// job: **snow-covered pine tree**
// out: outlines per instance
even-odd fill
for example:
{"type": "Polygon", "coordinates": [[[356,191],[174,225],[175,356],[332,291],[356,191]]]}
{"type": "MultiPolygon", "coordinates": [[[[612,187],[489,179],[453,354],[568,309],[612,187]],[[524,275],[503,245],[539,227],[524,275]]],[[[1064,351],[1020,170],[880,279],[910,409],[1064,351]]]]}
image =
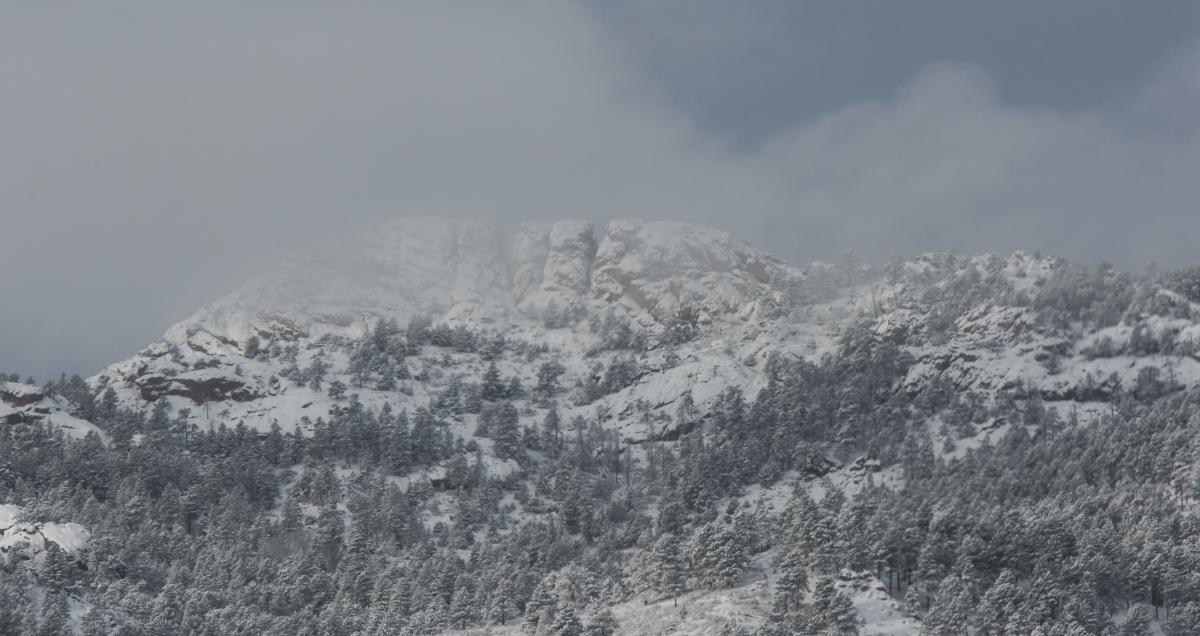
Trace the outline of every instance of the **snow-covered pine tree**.
{"type": "Polygon", "coordinates": [[[600,604],[591,607],[586,613],[583,629],[583,636],[613,636],[618,633],[620,626],[615,616],[610,608],[600,604]]]}
{"type": "Polygon", "coordinates": [[[685,589],[686,578],[681,543],[678,537],[671,533],[663,533],[658,539],[651,550],[650,559],[650,566],[648,574],[651,578],[651,587],[659,594],[668,594],[677,602],[677,598],[685,589]]]}
{"type": "Polygon", "coordinates": [[[688,549],[689,559],[692,565],[692,570],[699,580],[702,586],[713,588],[718,587],[732,587],[744,572],[749,560],[745,539],[728,520],[718,520],[701,526],[693,536],[688,549]]]}
{"type": "Polygon", "coordinates": [[[775,613],[784,614],[798,609],[807,591],[808,582],[807,575],[807,566],[803,558],[803,552],[800,548],[794,547],[786,552],[776,565],[775,570],[775,581],[772,608],[775,613]]]}
{"type": "Polygon", "coordinates": [[[857,614],[850,600],[834,587],[832,579],[828,577],[823,577],[818,580],[814,590],[812,605],[812,617],[825,629],[837,634],[851,635],[858,634],[857,619],[857,614]]]}

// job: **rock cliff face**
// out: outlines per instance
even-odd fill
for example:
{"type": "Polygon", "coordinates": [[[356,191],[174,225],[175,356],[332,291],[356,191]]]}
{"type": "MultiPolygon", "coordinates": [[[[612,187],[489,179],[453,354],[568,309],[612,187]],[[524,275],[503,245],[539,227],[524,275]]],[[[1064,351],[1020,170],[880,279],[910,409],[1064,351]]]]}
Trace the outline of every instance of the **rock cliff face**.
{"type": "Polygon", "coordinates": [[[596,251],[596,241],[591,224],[583,221],[562,221],[552,224],[524,224],[516,237],[513,253],[513,289],[518,306],[526,313],[545,311],[548,307],[560,304],[565,308],[579,307],[589,292],[591,283],[591,272],[596,251]]]}
{"type": "Polygon", "coordinates": [[[708,228],[679,224],[649,224],[637,221],[619,221],[611,224],[598,250],[594,265],[593,288],[598,296],[610,301],[625,299],[654,316],[667,316],[680,305],[690,303],[713,315],[737,310],[745,304],[768,294],[773,287],[781,286],[793,272],[780,261],[725,234],[708,228]]]}
{"type": "Polygon", "coordinates": [[[782,262],[719,231],[681,224],[616,221],[598,235],[588,222],[567,220],[551,224],[525,224],[511,238],[504,230],[484,221],[405,220],[382,226],[324,254],[293,263],[208,306],[170,330],[165,340],[203,354],[230,353],[253,335],[297,339],[330,333],[359,334],[372,319],[391,316],[402,321],[417,313],[451,321],[482,322],[513,319],[514,312],[535,317],[549,305],[587,309],[617,304],[650,324],[670,315],[680,304],[691,304],[713,315],[737,311],[747,303],[770,294],[797,272],[782,262]]]}

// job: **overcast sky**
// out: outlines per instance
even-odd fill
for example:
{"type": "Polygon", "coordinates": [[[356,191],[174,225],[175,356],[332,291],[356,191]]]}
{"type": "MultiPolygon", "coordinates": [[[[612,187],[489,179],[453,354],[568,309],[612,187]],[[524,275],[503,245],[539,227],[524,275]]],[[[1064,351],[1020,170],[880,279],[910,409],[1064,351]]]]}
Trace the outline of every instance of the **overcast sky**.
{"type": "Polygon", "coordinates": [[[850,249],[870,260],[952,248],[965,253],[1038,249],[1089,262],[1109,261],[1129,269],[1200,262],[1200,2],[1151,0],[776,2],[598,0],[572,3],[105,2],[0,4],[0,369],[43,376],[58,370],[88,374],[127,356],[288,250],[349,226],[412,213],[491,217],[509,220],[634,217],[693,221],[721,227],[795,262],[830,259],[850,249]]]}

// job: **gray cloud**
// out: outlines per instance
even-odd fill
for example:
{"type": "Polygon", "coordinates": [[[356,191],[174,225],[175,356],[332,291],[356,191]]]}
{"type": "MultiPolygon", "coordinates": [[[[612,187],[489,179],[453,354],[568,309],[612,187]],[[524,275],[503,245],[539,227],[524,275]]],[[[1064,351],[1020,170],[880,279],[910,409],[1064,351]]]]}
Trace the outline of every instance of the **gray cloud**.
{"type": "Polygon", "coordinates": [[[55,369],[86,372],[126,355],[283,253],[353,225],[404,214],[438,214],[520,219],[633,216],[692,221],[719,226],[796,261],[833,258],[848,248],[875,260],[932,249],[984,250],[1041,249],[1138,268],[1150,260],[1173,264],[1195,259],[1189,239],[1200,229],[1197,198],[1200,46],[1183,47],[1141,79],[1090,105],[1052,108],[1005,101],[987,70],[952,62],[926,65],[898,86],[774,130],[753,143],[731,143],[729,135],[681,110],[677,98],[623,45],[620,33],[586,6],[557,3],[398,3],[335,8],[324,4],[118,4],[8,9],[0,28],[0,323],[0,368],[43,374],[55,369]]]}
{"type": "Polygon", "coordinates": [[[912,79],[915,71],[931,62],[948,60],[987,68],[1004,100],[1023,107],[1051,105],[1071,109],[1088,107],[1127,87],[1131,80],[1145,75],[1167,52],[1195,37],[1200,29],[1200,4],[1186,0],[1144,0],[1133,10],[1125,0],[1010,0],[992,3],[909,0],[902,2],[828,2],[817,0],[755,0],[751,11],[742,3],[719,0],[592,0],[593,11],[620,36],[620,41],[649,76],[665,88],[675,107],[737,143],[755,143],[774,136],[782,129],[860,101],[882,99],[912,79]]]}
{"type": "Polygon", "coordinates": [[[831,245],[852,247],[872,255],[928,249],[989,250],[1040,249],[1086,261],[1110,260],[1126,267],[1139,267],[1153,261],[1174,266],[1195,261],[1192,237],[1200,228],[1200,184],[1189,175],[1200,174],[1199,109],[1200,47],[1193,45],[1159,67],[1153,78],[1111,102],[1092,109],[1064,111],[1012,107],[998,99],[989,77],[981,70],[944,64],[927,67],[888,101],[852,106],[811,124],[800,125],[771,142],[763,161],[780,172],[780,180],[793,177],[788,201],[796,207],[789,228],[817,227],[831,245]]]}

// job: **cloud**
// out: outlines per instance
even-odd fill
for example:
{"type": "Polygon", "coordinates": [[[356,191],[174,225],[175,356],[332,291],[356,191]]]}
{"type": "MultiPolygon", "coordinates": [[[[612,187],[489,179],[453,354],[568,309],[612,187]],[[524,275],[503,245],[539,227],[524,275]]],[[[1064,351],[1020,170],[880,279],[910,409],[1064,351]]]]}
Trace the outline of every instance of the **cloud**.
{"type": "Polygon", "coordinates": [[[31,5],[9,11],[0,27],[0,194],[0,362],[11,369],[44,373],[59,367],[87,372],[125,355],[285,252],[353,225],[404,214],[445,214],[515,219],[643,217],[701,222],[721,227],[796,261],[831,258],[850,248],[873,260],[932,249],[984,250],[1043,249],[1090,260],[1183,262],[1195,254],[1188,240],[1198,231],[1197,81],[1200,69],[1195,50],[1182,51],[1127,94],[1083,112],[1022,108],[1003,103],[984,70],[948,63],[926,67],[888,99],[852,105],[795,126],[752,148],[736,147],[682,115],[586,7],[564,3],[368,3],[336,7],[319,3],[207,3],[191,6],[131,2],[101,5],[31,5]]]}
{"type": "Polygon", "coordinates": [[[1161,65],[1153,78],[1109,103],[1078,111],[1013,107],[1000,101],[986,71],[954,64],[938,64],[925,68],[888,101],[854,105],[812,123],[801,124],[770,142],[761,159],[781,182],[791,179],[785,199],[795,208],[787,227],[796,232],[810,227],[821,244],[849,247],[869,256],[940,249],[974,252],[1038,248],[1084,261],[1108,260],[1127,267],[1141,267],[1152,261],[1179,266],[1196,261],[1191,237],[1200,231],[1200,183],[1189,175],[1200,174],[1199,108],[1200,47],[1193,46],[1161,65]]]}

